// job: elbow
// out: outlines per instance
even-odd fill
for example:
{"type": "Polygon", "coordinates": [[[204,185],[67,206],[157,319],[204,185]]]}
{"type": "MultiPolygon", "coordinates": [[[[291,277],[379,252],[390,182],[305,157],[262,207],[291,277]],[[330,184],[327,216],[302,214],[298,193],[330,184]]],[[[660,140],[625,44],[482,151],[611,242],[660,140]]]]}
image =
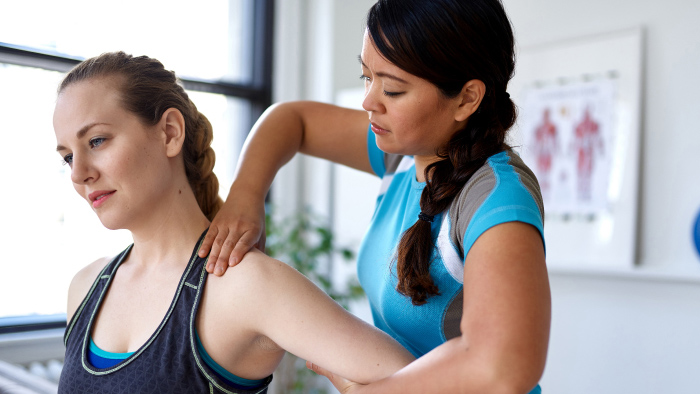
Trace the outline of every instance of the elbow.
{"type": "Polygon", "coordinates": [[[529,394],[532,390],[537,384],[537,382],[533,383],[526,383],[526,384],[515,382],[500,381],[491,385],[492,389],[488,393],[499,394],[529,394]]]}
{"type": "Polygon", "coordinates": [[[461,349],[466,373],[461,374],[462,378],[460,386],[464,392],[480,392],[494,394],[529,394],[538,384],[544,372],[547,355],[547,341],[524,345],[517,342],[490,343],[480,340],[475,344],[468,341],[466,336],[462,336],[458,343],[461,349]]]}
{"type": "Polygon", "coordinates": [[[488,378],[484,379],[482,387],[486,388],[485,392],[496,394],[529,394],[533,388],[537,386],[542,375],[542,371],[527,370],[530,368],[525,368],[525,370],[498,371],[494,370],[487,374],[488,378]]]}
{"type": "Polygon", "coordinates": [[[514,358],[512,353],[505,357],[477,357],[481,360],[476,365],[475,375],[465,374],[465,379],[476,378],[476,383],[473,387],[468,381],[462,387],[470,387],[469,391],[474,387],[481,388],[476,392],[481,392],[493,394],[529,394],[538,384],[543,374],[545,361],[539,357],[520,357],[514,358]]]}

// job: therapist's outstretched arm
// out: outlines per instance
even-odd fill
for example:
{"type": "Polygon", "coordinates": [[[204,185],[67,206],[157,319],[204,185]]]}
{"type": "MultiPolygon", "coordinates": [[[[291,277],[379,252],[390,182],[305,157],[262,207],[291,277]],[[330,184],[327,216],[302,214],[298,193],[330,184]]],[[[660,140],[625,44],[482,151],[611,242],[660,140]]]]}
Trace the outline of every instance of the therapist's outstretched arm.
{"type": "Polygon", "coordinates": [[[228,198],[212,222],[199,252],[200,258],[209,254],[207,271],[216,275],[222,275],[228,267],[238,264],[246,253],[255,246],[264,251],[264,199],[279,169],[299,152],[349,166],[367,172],[371,171],[366,145],[367,127],[369,123],[366,112],[315,102],[303,101],[277,104],[270,107],[258,120],[247,138],[241,153],[228,198]]]}
{"type": "Polygon", "coordinates": [[[353,382],[323,369],[323,364],[311,366],[313,370],[328,377],[340,392],[346,394],[373,394],[452,393],[527,394],[536,386],[543,373],[548,345],[551,307],[548,280],[544,257],[544,250],[539,232],[528,224],[513,222],[498,225],[484,232],[471,248],[465,261],[464,280],[464,304],[461,325],[461,336],[451,339],[386,379],[366,385],[353,382]]]}

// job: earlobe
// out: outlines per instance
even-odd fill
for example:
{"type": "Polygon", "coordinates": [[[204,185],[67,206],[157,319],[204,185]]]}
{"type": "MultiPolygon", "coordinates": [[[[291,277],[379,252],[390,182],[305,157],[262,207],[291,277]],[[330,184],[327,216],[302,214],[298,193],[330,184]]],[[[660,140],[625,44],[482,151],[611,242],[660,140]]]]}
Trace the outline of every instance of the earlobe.
{"type": "Polygon", "coordinates": [[[174,108],[170,108],[163,113],[161,120],[162,126],[165,136],[165,143],[166,153],[168,157],[174,157],[178,155],[182,149],[185,138],[185,125],[184,118],[180,111],[174,108]]]}
{"type": "Polygon", "coordinates": [[[462,122],[469,118],[472,114],[478,110],[479,106],[483,99],[485,92],[485,85],[481,80],[475,79],[467,82],[463,87],[459,95],[461,101],[455,114],[455,121],[462,122]]]}

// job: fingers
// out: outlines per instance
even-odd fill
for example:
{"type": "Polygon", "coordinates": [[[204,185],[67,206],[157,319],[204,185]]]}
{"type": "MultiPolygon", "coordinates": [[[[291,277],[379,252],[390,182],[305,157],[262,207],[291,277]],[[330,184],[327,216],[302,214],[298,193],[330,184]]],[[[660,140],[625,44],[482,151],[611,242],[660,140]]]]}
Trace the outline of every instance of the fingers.
{"type": "Polygon", "coordinates": [[[238,237],[236,233],[227,231],[227,236],[220,242],[221,247],[215,261],[214,274],[218,276],[222,276],[228,267],[228,260],[238,240],[238,237]]]}
{"type": "Polygon", "coordinates": [[[342,377],[338,376],[323,368],[319,366],[314,364],[307,360],[306,363],[307,368],[311,370],[317,374],[321,375],[327,378],[334,386],[340,393],[347,394],[351,392],[357,392],[358,386],[357,384],[342,377]]]}
{"type": "MultiPolygon", "coordinates": [[[[220,230],[218,228],[212,227],[209,231],[216,234],[211,236],[211,248],[206,268],[209,273],[219,276],[223,275],[228,267],[232,267],[238,264],[246,253],[257,244],[262,244],[262,250],[264,250],[265,239],[264,235],[258,238],[255,231],[247,231],[241,237],[237,232],[224,228],[220,230]]],[[[200,257],[203,254],[200,247],[200,257]]],[[[204,240],[207,241],[208,233],[204,240]]]]}
{"type": "Polygon", "coordinates": [[[254,246],[261,251],[265,252],[266,238],[266,236],[265,231],[263,231],[258,241],[254,246]]]}
{"type": "Polygon", "coordinates": [[[199,257],[203,258],[207,256],[210,251],[211,247],[218,232],[218,227],[210,227],[201,245],[198,253],[199,257]]]}
{"type": "Polygon", "coordinates": [[[254,246],[255,247],[261,251],[265,252],[266,238],[266,231],[265,222],[263,222],[262,228],[260,232],[260,235],[257,241],[254,246]]]}
{"type": "Polygon", "coordinates": [[[245,254],[252,248],[253,248],[258,240],[256,236],[253,232],[249,231],[243,234],[243,235],[238,241],[230,254],[229,262],[229,266],[232,267],[238,264],[242,259],[245,254]]]}
{"type": "Polygon", "coordinates": [[[219,276],[223,275],[228,268],[237,265],[251,248],[256,245],[262,245],[262,251],[265,243],[264,232],[265,211],[262,205],[257,209],[250,209],[251,203],[245,201],[237,203],[227,200],[221,210],[212,221],[208,232],[203,241],[198,254],[202,258],[208,256],[206,268],[207,272],[219,276]]]}
{"type": "Polygon", "coordinates": [[[225,270],[218,262],[224,248],[225,242],[230,234],[229,233],[228,229],[224,228],[223,230],[217,231],[217,234],[212,244],[207,264],[207,272],[212,273],[216,275],[221,275],[225,270]],[[216,267],[221,268],[220,273],[217,273],[216,267]]]}
{"type": "Polygon", "coordinates": [[[319,366],[314,364],[307,360],[306,363],[306,367],[316,373],[316,374],[324,376],[330,380],[331,380],[331,376],[333,376],[333,374],[323,368],[319,366]]]}

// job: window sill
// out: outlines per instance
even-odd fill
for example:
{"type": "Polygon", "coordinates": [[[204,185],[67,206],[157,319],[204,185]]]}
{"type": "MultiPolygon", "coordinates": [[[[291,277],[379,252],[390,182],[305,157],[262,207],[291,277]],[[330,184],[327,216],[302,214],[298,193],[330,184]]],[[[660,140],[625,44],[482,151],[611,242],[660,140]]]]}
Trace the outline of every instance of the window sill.
{"type": "Polygon", "coordinates": [[[65,351],[63,341],[64,327],[44,330],[30,331],[12,333],[0,334],[0,359],[10,363],[19,364],[27,364],[34,361],[42,361],[52,359],[63,359],[65,351]]]}

